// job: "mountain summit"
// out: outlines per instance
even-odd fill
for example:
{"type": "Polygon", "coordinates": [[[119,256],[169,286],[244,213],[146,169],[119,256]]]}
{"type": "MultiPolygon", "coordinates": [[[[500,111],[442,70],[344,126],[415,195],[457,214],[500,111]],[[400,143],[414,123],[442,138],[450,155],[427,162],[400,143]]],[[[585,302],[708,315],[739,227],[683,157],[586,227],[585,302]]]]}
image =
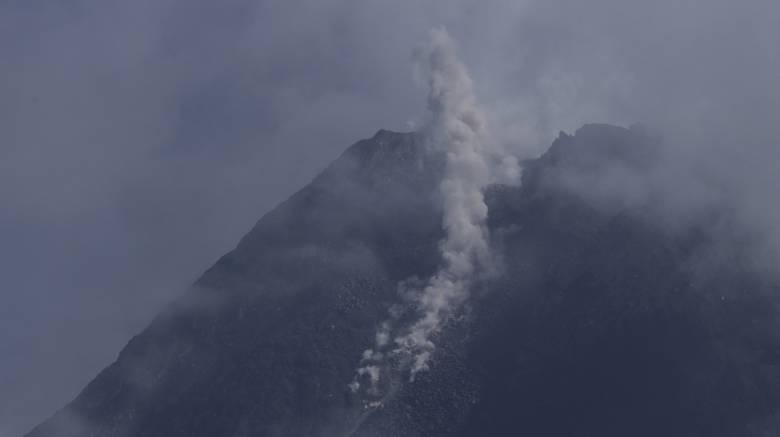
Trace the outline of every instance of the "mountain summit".
{"type": "Polygon", "coordinates": [[[637,174],[654,165],[654,140],[638,128],[627,129],[606,125],[586,125],[573,135],[561,134],[543,156],[525,163],[521,186],[492,185],[485,191],[494,267],[472,283],[471,298],[437,335],[429,371],[419,373],[413,381],[399,380],[377,400],[348,389],[361,355],[390,311],[413,303],[400,296],[398,284],[431,276],[441,263],[438,245],[444,233],[437,187],[443,172],[441,157],[424,150],[420,134],[379,131],[373,138],[356,143],[312,182],[262,218],[249,233],[123,349],[116,361],[100,373],[71,403],[29,433],[29,437],[68,436],[299,436],[314,437],[423,436],[775,436],[780,428],[780,328],[769,295],[780,291],[738,263],[701,262],[722,247],[710,244],[713,237],[705,222],[670,231],[605,195],[598,178],[614,169],[637,174]]]}

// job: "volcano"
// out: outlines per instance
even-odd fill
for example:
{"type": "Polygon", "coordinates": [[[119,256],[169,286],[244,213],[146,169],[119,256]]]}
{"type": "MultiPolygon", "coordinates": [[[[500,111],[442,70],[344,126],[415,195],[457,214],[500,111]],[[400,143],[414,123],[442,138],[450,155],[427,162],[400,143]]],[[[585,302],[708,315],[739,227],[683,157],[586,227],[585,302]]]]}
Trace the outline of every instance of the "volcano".
{"type": "Polygon", "coordinates": [[[471,283],[471,297],[438,333],[429,371],[391,381],[392,388],[376,398],[348,389],[361,355],[392,308],[412,304],[398,293],[398,284],[430,277],[441,264],[442,208],[436,192],[444,168],[440,156],[425,151],[421,134],[384,131],[355,144],[305,187],[260,219],[244,238],[126,345],[115,362],[106,368],[70,403],[27,435],[31,437],[66,436],[269,436],[343,437],[546,436],[767,436],[780,434],[780,330],[774,299],[778,286],[722,252],[730,248],[717,243],[723,228],[711,226],[722,212],[711,211],[687,225],[671,229],[651,220],[653,204],[631,209],[619,202],[602,201],[599,185],[575,187],[571,180],[592,180],[616,165],[638,175],[654,165],[657,140],[640,129],[591,124],[570,135],[561,133],[544,155],[524,162],[521,185],[491,185],[485,192],[494,267],[471,283]]]}

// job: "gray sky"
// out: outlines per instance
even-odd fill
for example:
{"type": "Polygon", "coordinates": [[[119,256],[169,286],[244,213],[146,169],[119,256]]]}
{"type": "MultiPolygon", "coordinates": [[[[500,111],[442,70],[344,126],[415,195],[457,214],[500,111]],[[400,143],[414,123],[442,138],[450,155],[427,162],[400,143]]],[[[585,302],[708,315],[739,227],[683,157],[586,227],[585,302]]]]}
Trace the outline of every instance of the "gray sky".
{"type": "Polygon", "coordinates": [[[234,244],[263,213],[302,186],[350,144],[383,128],[408,131],[424,113],[426,86],[415,81],[410,54],[431,27],[444,25],[457,42],[474,78],[477,93],[490,118],[492,135],[524,156],[538,154],[560,130],[572,131],[585,122],[647,123],[665,134],[668,168],[650,180],[673,213],[728,192],[743,212],[739,218],[766,238],[762,262],[773,270],[780,241],[777,189],[780,184],[780,52],[779,3],[773,0],[660,0],[656,1],[582,0],[398,0],[222,0],[72,0],[6,0],[0,5],[0,325],[0,437],[19,435],[72,398],[158,310],[234,244]]]}

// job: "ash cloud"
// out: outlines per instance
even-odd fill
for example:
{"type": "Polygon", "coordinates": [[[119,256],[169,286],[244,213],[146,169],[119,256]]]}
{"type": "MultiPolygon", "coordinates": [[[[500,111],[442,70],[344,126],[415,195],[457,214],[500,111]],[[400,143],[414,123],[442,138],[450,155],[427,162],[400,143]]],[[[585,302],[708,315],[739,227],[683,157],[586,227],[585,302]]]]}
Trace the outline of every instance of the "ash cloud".
{"type": "MultiPolygon", "coordinates": [[[[496,154],[500,150],[490,146],[485,117],[476,101],[472,80],[466,68],[458,58],[454,42],[443,28],[430,31],[428,42],[416,50],[414,57],[420,70],[425,72],[429,78],[428,106],[430,118],[421,133],[430,152],[444,157],[445,169],[439,189],[443,210],[442,225],[446,235],[439,245],[443,265],[426,283],[417,288],[401,285],[401,293],[414,302],[418,314],[410,325],[386,322],[377,333],[375,348],[365,351],[362,362],[366,365],[358,369],[358,378],[367,376],[371,392],[377,394],[377,387],[389,355],[399,362],[401,367],[408,370],[412,379],[419,371],[429,370],[429,362],[435,350],[434,337],[446,322],[468,298],[471,284],[481,268],[490,262],[488,229],[485,224],[488,210],[484,200],[483,189],[494,180],[496,173],[506,180],[516,179],[519,174],[516,158],[496,154]]],[[[356,380],[351,386],[356,391],[360,386],[356,380]]]]}
{"type": "Polygon", "coordinates": [[[397,348],[394,352],[413,356],[411,375],[428,368],[428,363],[435,347],[431,338],[440,330],[442,323],[468,298],[468,288],[477,268],[488,261],[489,254],[487,230],[485,226],[487,211],[482,191],[492,178],[488,162],[489,156],[486,144],[485,119],[477,105],[470,76],[457,56],[453,41],[443,29],[431,31],[429,42],[416,53],[416,59],[430,75],[430,90],[428,105],[432,118],[425,132],[429,149],[445,152],[445,175],[439,188],[443,203],[443,225],[446,235],[440,246],[443,263],[442,269],[432,277],[426,287],[414,293],[422,317],[413,324],[407,333],[394,339],[397,348]]]}

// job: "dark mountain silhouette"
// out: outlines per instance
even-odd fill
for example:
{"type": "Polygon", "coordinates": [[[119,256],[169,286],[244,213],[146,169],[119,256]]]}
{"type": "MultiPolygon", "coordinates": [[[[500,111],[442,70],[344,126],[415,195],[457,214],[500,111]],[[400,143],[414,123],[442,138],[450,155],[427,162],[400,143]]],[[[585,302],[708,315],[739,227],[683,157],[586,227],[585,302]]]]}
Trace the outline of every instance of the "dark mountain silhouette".
{"type": "Polygon", "coordinates": [[[614,163],[637,174],[654,164],[654,140],[640,130],[588,124],[572,136],[562,134],[542,157],[525,163],[521,187],[491,186],[486,193],[496,269],[479,277],[468,304],[436,339],[437,349],[429,371],[418,374],[415,382],[402,381],[377,408],[364,408],[364,399],[347,389],[363,350],[371,346],[376,329],[392,304],[404,303],[396,291],[399,281],[431,275],[440,263],[437,245],[443,234],[436,189],[442,170],[440,158],[425,153],[418,134],[383,132],[356,144],[311,183],[267,215],[229,252],[124,348],[116,361],[99,374],[73,402],[35,429],[28,436],[407,436],[770,436],[780,431],[780,332],[773,296],[778,290],[734,257],[724,256],[712,226],[718,213],[713,211],[694,224],[673,230],[654,224],[642,210],[614,202],[593,202],[586,186],[573,190],[567,176],[594,177],[614,163]]]}

